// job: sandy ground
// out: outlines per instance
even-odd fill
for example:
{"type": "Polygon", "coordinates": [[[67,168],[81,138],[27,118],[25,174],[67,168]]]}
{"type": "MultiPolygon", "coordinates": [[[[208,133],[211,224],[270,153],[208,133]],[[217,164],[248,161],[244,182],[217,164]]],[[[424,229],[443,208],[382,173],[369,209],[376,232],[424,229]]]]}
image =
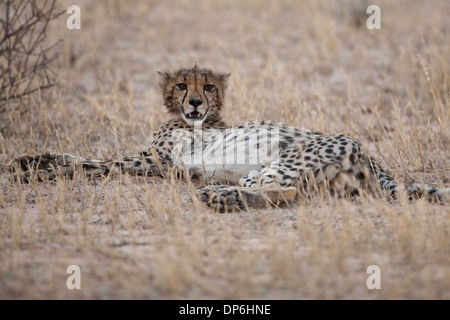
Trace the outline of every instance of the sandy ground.
{"type": "MultiPolygon", "coordinates": [[[[156,71],[193,65],[193,61],[218,71],[232,73],[223,116],[231,124],[258,119],[270,119],[328,133],[345,132],[363,143],[366,149],[402,183],[421,182],[448,187],[450,175],[449,86],[450,7],[447,1],[380,1],[382,29],[370,31],[365,27],[367,2],[361,1],[127,1],[77,1],[82,13],[82,30],[66,29],[67,13],[51,25],[49,41],[62,38],[62,56],[54,66],[62,85],[30,101],[30,113],[19,120],[13,117],[14,129],[0,138],[3,195],[0,199],[0,299],[109,299],[182,299],[450,299],[450,205],[416,201],[363,198],[355,200],[302,199],[292,206],[218,215],[191,198],[199,184],[156,177],[115,176],[108,179],[88,179],[80,171],[74,178],[21,185],[9,182],[6,164],[19,154],[68,153],[99,159],[119,158],[137,153],[149,146],[152,131],[168,120],[156,82],[156,71]],[[69,290],[66,285],[68,265],[81,266],[81,290],[69,290]],[[369,290],[366,285],[369,265],[381,267],[381,290],[369,290]]],[[[59,1],[61,9],[74,1],[59,1]]]]}

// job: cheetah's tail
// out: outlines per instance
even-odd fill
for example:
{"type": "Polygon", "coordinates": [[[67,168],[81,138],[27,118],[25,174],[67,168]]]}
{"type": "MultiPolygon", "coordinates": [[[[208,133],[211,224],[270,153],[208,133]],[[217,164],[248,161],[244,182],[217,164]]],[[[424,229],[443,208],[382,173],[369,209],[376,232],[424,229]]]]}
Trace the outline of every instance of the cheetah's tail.
{"type": "Polygon", "coordinates": [[[450,201],[450,188],[437,188],[424,184],[413,184],[409,186],[402,186],[395,182],[393,178],[378,164],[372,161],[371,160],[369,164],[371,170],[374,174],[382,190],[388,191],[392,197],[396,198],[398,194],[403,188],[410,200],[424,198],[431,202],[446,202],[450,201]]]}
{"type": "Polygon", "coordinates": [[[425,184],[415,184],[406,187],[405,190],[411,200],[413,199],[424,198],[431,202],[448,202],[450,199],[450,188],[435,188],[425,184]]]}

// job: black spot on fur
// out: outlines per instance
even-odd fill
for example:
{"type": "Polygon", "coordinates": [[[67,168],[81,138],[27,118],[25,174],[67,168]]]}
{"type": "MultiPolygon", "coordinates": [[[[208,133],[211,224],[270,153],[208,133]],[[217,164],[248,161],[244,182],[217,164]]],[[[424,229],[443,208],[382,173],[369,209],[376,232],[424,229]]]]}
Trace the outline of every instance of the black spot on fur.
{"type": "Polygon", "coordinates": [[[279,144],[281,149],[286,149],[289,145],[287,142],[283,141],[282,140],[279,144]]]}
{"type": "Polygon", "coordinates": [[[91,170],[96,169],[99,167],[89,164],[82,164],[82,168],[84,169],[91,170]]]}
{"type": "Polygon", "coordinates": [[[359,172],[356,176],[357,179],[360,180],[364,180],[365,179],[365,175],[361,172],[359,172]]]}

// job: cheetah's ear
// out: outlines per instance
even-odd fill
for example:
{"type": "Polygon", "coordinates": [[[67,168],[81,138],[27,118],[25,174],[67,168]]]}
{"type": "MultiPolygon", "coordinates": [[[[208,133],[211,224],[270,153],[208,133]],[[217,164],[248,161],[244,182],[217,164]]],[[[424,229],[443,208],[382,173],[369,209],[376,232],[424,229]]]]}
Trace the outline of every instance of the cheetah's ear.
{"type": "Polygon", "coordinates": [[[157,71],[158,82],[159,86],[163,89],[167,86],[168,82],[170,81],[172,77],[170,74],[170,73],[163,71],[157,71]]]}
{"type": "Polygon", "coordinates": [[[223,74],[219,74],[218,77],[219,80],[222,84],[224,89],[226,89],[228,87],[230,80],[231,73],[227,73],[223,74]]]}

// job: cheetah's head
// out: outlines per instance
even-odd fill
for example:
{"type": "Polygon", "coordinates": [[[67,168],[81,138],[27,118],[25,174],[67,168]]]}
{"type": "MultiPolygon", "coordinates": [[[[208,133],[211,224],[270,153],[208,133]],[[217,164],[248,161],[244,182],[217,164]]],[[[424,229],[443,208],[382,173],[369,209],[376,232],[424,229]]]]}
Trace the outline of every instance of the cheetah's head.
{"type": "Polygon", "coordinates": [[[195,122],[199,121],[204,122],[208,119],[211,120],[219,120],[223,102],[224,95],[230,74],[217,74],[207,69],[200,68],[196,65],[190,69],[181,69],[173,73],[165,72],[158,72],[159,80],[159,84],[163,93],[164,103],[170,113],[182,118],[187,124],[193,126],[195,122]]]}

